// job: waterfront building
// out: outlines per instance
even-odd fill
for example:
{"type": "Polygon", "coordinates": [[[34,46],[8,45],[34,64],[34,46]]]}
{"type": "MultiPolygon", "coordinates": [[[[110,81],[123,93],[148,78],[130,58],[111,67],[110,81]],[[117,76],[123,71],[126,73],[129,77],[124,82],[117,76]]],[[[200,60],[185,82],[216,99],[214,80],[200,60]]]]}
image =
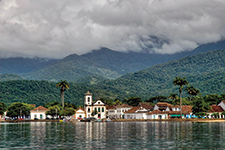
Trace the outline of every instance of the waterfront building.
{"type": "Polygon", "coordinates": [[[221,107],[221,103],[224,103],[222,102],[218,105],[211,105],[210,108],[211,108],[207,114],[207,118],[215,118],[215,116],[213,114],[217,113],[218,114],[218,118],[224,118],[224,116],[220,114],[225,110],[221,107]]]}
{"type": "Polygon", "coordinates": [[[108,117],[111,118],[120,119],[124,118],[124,113],[132,108],[133,107],[125,104],[121,104],[123,105],[109,106],[107,107],[108,113],[108,117]]]}
{"type": "Polygon", "coordinates": [[[84,108],[82,108],[80,107],[77,111],[76,109],[75,117],[76,119],[83,118],[85,117],[85,113],[84,108]]]}
{"type": "Polygon", "coordinates": [[[138,107],[134,107],[124,113],[124,119],[147,119],[147,113],[150,112],[146,109],[140,106],[136,106],[138,107]]]}
{"type": "Polygon", "coordinates": [[[97,113],[98,114],[94,115],[95,118],[99,118],[101,119],[106,118],[106,107],[104,103],[100,100],[94,101],[93,103],[92,98],[92,93],[91,93],[88,91],[89,92],[85,93],[84,101],[84,105],[85,117],[87,118],[92,117],[92,114],[95,110],[97,113]]]}
{"type": "Polygon", "coordinates": [[[154,111],[147,113],[147,119],[168,119],[168,112],[164,112],[159,110],[154,110],[154,111]]]}
{"type": "Polygon", "coordinates": [[[30,113],[31,120],[32,119],[36,119],[34,118],[41,119],[45,119],[49,116],[46,116],[46,112],[50,110],[42,106],[40,106],[36,108],[31,110],[30,113]]]}

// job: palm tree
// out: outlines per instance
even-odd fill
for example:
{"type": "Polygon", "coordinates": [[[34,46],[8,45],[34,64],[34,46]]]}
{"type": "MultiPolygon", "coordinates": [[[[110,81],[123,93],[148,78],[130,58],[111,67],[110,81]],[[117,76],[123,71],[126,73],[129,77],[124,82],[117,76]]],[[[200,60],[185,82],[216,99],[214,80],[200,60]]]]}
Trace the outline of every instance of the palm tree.
{"type": "Polygon", "coordinates": [[[184,85],[188,85],[189,84],[187,80],[185,79],[187,78],[183,78],[177,77],[173,80],[173,84],[176,86],[177,85],[181,87],[179,87],[180,99],[180,115],[182,119],[182,92],[184,85]]]}
{"type": "Polygon", "coordinates": [[[195,96],[199,94],[200,94],[200,90],[197,89],[192,86],[189,86],[185,88],[185,89],[190,96],[190,100],[191,102],[191,97],[192,95],[195,96]]]}
{"type": "Polygon", "coordinates": [[[60,93],[61,101],[63,109],[64,109],[64,91],[67,89],[69,89],[69,83],[65,80],[62,81],[62,80],[56,84],[56,87],[59,88],[60,86],[60,93]]]}

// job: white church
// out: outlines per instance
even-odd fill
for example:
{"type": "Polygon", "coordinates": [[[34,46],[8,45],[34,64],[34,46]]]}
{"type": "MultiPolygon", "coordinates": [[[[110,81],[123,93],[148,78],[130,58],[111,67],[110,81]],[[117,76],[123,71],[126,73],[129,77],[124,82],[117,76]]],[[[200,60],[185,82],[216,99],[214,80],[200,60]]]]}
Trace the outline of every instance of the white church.
{"type": "Polygon", "coordinates": [[[94,116],[95,118],[99,118],[101,119],[106,118],[106,107],[104,103],[100,100],[94,101],[93,103],[92,95],[93,94],[88,91],[89,92],[85,93],[84,100],[84,109],[79,108],[76,112],[75,116],[77,117],[75,118],[82,118],[87,117],[85,118],[93,117],[92,115],[92,113],[95,109],[97,112],[98,113],[94,116]]]}

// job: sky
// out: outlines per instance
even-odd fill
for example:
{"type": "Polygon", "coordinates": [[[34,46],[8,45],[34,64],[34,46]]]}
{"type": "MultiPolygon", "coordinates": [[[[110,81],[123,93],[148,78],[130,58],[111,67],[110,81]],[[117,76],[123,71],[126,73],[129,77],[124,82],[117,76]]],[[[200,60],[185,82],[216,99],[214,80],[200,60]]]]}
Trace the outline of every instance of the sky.
{"type": "Polygon", "coordinates": [[[83,54],[102,47],[106,47],[118,51],[134,51],[139,52],[143,51],[153,53],[171,54],[183,51],[192,50],[202,44],[220,41],[225,37],[225,0],[125,0],[33,0],[0,0],[0,58],[17,57],[31,57],[62,58],[70,54],[83,54]]]}

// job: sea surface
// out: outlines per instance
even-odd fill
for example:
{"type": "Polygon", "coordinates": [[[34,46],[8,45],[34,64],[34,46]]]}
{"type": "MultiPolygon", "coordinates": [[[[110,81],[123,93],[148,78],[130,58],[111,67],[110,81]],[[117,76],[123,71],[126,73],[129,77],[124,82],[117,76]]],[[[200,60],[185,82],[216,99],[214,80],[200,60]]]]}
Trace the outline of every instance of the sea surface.
{"type": "Polygon", "coordinates": [[[4,123],[0,124],[0,149],[73,149],[108,149],[112,150],[117,149],[125,149],[129,150],[134,149],[147,149],[151,150],[158,149],[181,149],[179,150],[188,149],[225,149],[225,123],[203,123],[181,122],[93,122],[64,123],[62,122],[32,122],[28,123],[4,123]]]}

